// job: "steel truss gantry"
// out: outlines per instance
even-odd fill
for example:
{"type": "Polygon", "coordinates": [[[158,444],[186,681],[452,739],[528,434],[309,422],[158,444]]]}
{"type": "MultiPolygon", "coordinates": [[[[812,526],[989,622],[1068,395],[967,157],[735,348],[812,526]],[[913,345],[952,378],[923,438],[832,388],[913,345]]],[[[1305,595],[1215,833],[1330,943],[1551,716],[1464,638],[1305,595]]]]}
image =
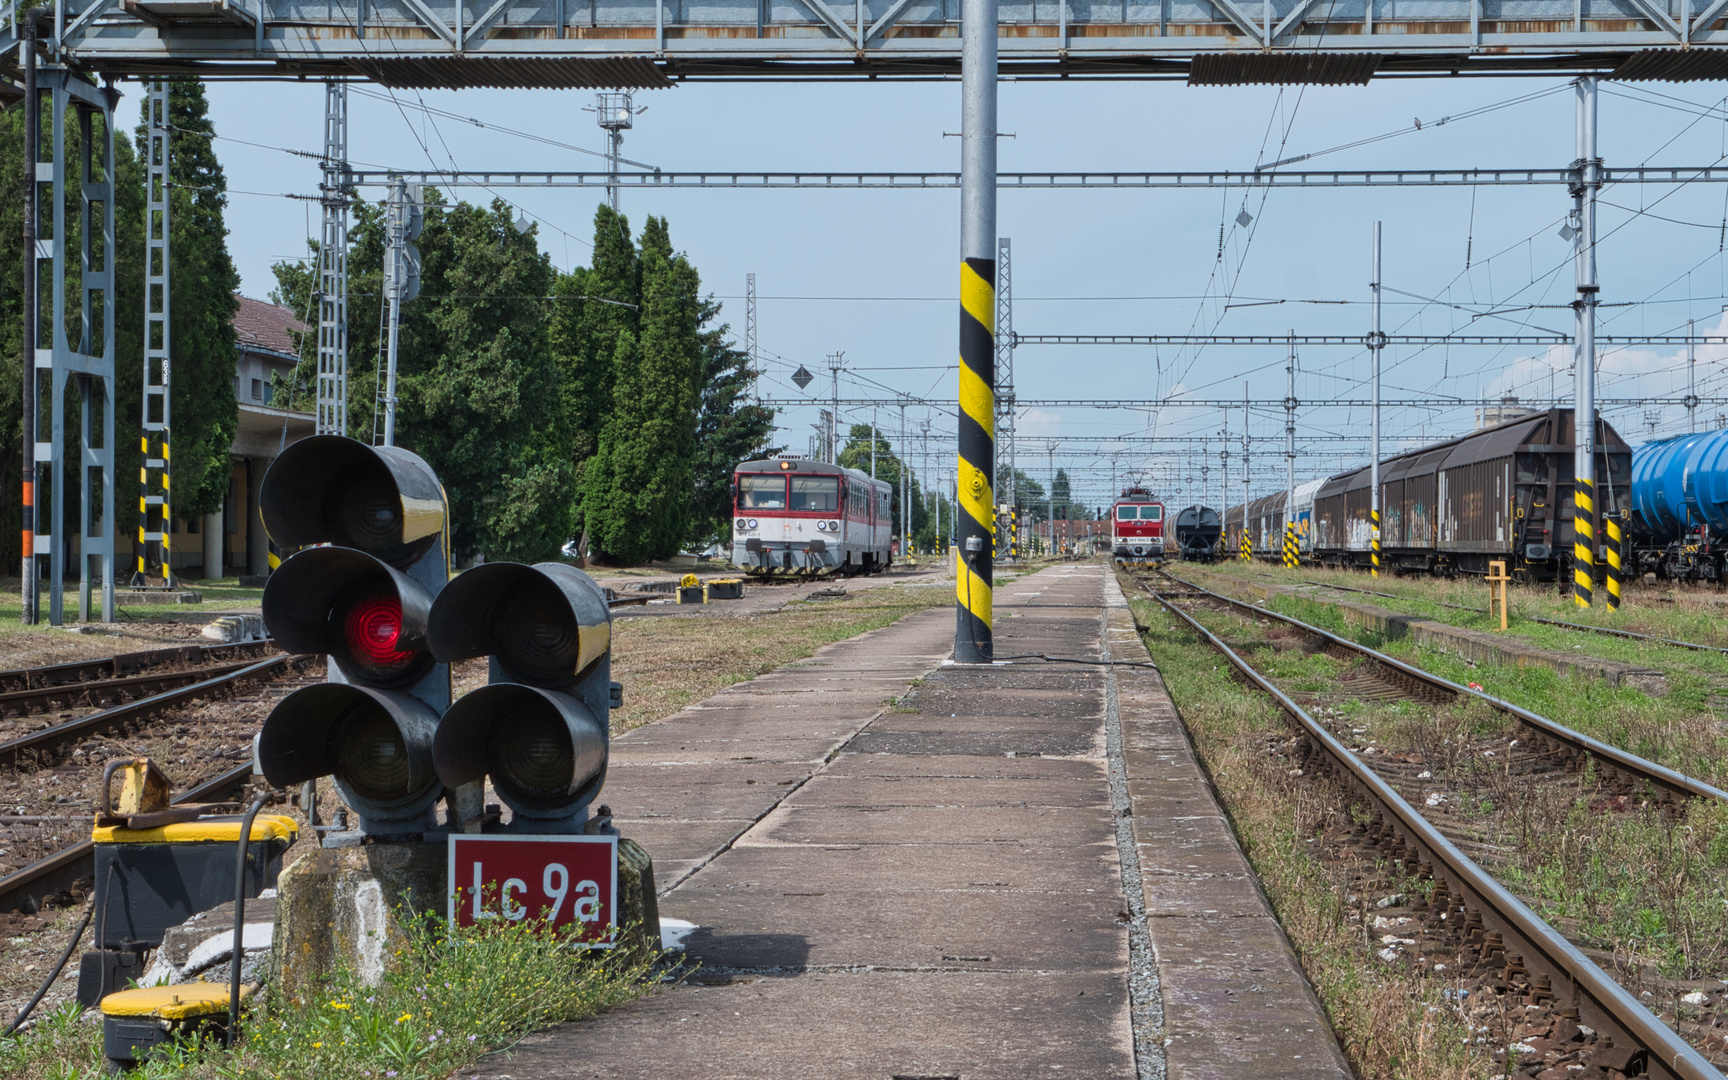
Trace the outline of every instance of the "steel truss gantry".
{"type": "Polygon", "coordinates": [[[38,622],[38,584],[42,562],[47,562],[48,622],[59,626],[64,620],[66,561],[76,553],[79,565],[79,619],[91,619],[94,589],[100,589],[100,619],[114,620],[114,488],[115,320],[114,110],[119,94],[111,88],[98,88],[63,66],[40,66],[28,79],[37,100],[24,102],[35,113],[27,127],[26,160],[32,164],[31,222],[26,226],[35,248],[31,310],[47,316],[47,324],[28,318],[31,370],[25,397],[24,438],[31,455],[24,506],[37,508],[27,522],[23,622],[38,622]],[[79,406],[74,466],[68,470],[68,392],[77,393],[79,406]],[[66,536],[68,500],[75,493],[78,501],[76,538],[66,536]]]}
{"type": "MultiPolygon", "coordinates": [[[[1204,399],[1174,398],[1161,400],[1104,399],[1018,399],[1022,408],[1086,408],[1149,412],[1173,408],[1239,409],[1245,406],[1269,412],[1283,412],[1286,399],[1204,399]]],[[[838,406],[844,408],[863,408],[901,405],[948,410],[955,409],[956,399],[918,398],[861,398],[828,399],[802,398],[762,398],[761,405],[771,408],[838,406]]],[[[1432,410],[1503,407],[1508,403],[1498,398],[1467,399],[1428,396],[1409,398],[1381,398],[1382,408],[1412,408],[1432,410]]],[[[1639,397],[1597,397],[1597,405],[1601,410],[1672,405],[1685,406],[1681,397],[1643,396],[1639,397]]],[[[1302,411],[1335,408],[1371,408],[1372,402],[1367,399],[1334,399],[1301,403],[1302,411]]],[[[1728,396],[1697,397],[1698,406],[1728,407],[1728,396]]],[[[1530,407],[1547,407],[1546,399],[1534,399],[1527,403],[1530,407]]]]}
{"type": "Polygon", "coordinates": [[[318,357],[315,431],[319,434],[347,435],[347,286],[349,197],[347,148],[348,140],[348,105],[346,84],[338,81],[327,82],[320,201],[322,209],[320,244],[318,254],[318,357]]]}
{"type": "MultiPolygon", "coordinates": [[[[606,188],[614,186],[648,189],[766,189],[952,190],[960,188],[959,172],[844,172],[819,170],[775,172],[704,171],[655,171],[624,173],[569,171],[355,170],[348,174],[353,187],[386,187],[395,177],[448,188],[465,187],[606,188]]],[[[1096,171],[999,173],[998,190],[1110,190],[1254,188],[1296,189],[1349,187],[1470,186],[1575,186],[1581,182],[1581,170],[1575,167],[1530,169],[1386,170],[1147,172],[1096,171]]],[[[1728,165],[1690,167],[1662,166],[1600,167],[1601,184],[1728,183],[1728,165]]]]}
{"type": "MultiPolygon", "coordinates": [[[[318,78],[358,76],[399,87],[509,86],[650,88],[689,78],[953,78],[961,67],[961,0],[711,0],[497,0],[381,0],[334,4],[311,0],[57,0],[45,36],[53,55],[111,74],[318,78]]],[[[1014,0],[1001,4],[989,34],[1004,77],[1184,78],[1195,86],[1258,83],[1362,84],[1375,77],[1527,72],[1670,80],[1720,78],[1728,61],[1713,47],[1728,44],[1722,0],[1524,0],[1513,9],[1481,0],[1436,0],[1405,9],[1365,0],[1109,0],[1014,0]]]]}
{"type": "MultiPolygon", "coordinates": [[[[1015,343],[1020,346],[1078,345],[1176,346],[1197,345],[1230,346],[1285,346],[1289,345],[1371,347],[1370,335],[1236,335],[1016,334],[1015,343]]],[[[1488,335],[1422,334],[1380,335],[1382,347],[1409,346],[1572,346],[1574,339],[1569,335],[1551,333],[1532,335],[1488,335]]],[[[1597,335],[1596,343],[1626,347],[1644,345],[1674,346],[1728,342],[1728,337],[1717,335],[1707,337],[1682,335],[1597,335]]]]}

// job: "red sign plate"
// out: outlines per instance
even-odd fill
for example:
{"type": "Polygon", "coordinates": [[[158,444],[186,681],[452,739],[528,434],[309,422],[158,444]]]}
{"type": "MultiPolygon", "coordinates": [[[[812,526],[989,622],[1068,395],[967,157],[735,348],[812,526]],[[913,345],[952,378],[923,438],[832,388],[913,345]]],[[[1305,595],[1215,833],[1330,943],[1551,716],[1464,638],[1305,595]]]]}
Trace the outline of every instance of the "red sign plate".
{"type": "Polygon", "coordinates": [[[456,926],[474,926],[486,920],[544,920],[553,926],[579,927],[579,937],[588,947],[609,948],[614,944],[612,930],[617,924],[617,837],[588,835],[501,835],[451,834],[448,843],[450,895],[447,917],[456,926]]]}

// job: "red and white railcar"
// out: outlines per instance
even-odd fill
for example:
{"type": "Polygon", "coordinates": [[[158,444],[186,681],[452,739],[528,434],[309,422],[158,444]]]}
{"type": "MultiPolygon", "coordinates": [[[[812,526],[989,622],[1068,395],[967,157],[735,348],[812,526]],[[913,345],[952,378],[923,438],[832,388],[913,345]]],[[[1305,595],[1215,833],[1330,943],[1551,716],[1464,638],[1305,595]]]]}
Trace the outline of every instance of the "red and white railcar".
{"type": "Polygon", "coordinates": [[[755,576],[871,573],[887,569],[891,562],[893,487],[860,471],[792,455],[782,455],[770,460],[746,462],[736,467],[733,485],[735,518],[732,562],[755,576]]]}
{"type": "Polygon", "coordinates": [[[1158,560],[1165,556],[1165,506],[1147,489],[1138,485],[1124,489],[1111,508],[1113,558],[1121,563],[1158,560]]]}

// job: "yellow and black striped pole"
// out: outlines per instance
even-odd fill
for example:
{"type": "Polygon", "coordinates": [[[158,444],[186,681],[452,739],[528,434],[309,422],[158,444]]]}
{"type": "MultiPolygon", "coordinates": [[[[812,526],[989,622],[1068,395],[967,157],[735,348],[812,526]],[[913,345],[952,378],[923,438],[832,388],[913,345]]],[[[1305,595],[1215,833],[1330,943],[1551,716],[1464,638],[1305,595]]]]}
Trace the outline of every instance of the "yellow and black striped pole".
{"type": "Polygon", "coordinates": [[[1574,600],[1577,607],[1588,608],[1592,606],[1594,581],[1594,553],[1595,549],[1593,519],[1594,515],[1593,484],[1588,479],[1578,478],[1575,483],[1573,524],[1575,541],[1574,552],[1574,600]]]}
{"type": "Polygon", "coordinates": [[[1252,561],[1252,555],[1251,538],[1248,530],[1245,526],[1241,533],[1240,546],[1240,560],[1246,563],[1252,561]]]}
{"type": "Polygon", "coordinates": [[[1378,510],[1371,510],[1371,576],[1378,577],[1381,569],[1381,539],[1380,518],[1378,510]]]}
{"type": "Polygon", "coordinates": [[[1296,536],[1293,524],[1287,522],[1284,534],[1283,547],[1283,566],[1288,569],[1296,569],[1298,564],[1296,536]]]}
{"type": "Polygon", "coordinates": [[[960,543],[969,556],[957,574],[957,622],[955,660],[964,663],[989,663],[992,649],[992,561],[989,523],[992,518],[994,445],[994,260],[969,258],[962,262],[959,386],[959,451],[960,501],[966,513],[960,520],[960,543]],[[968,541],[975,536],[981,539],[977,546],[968,541]]]}
{"type": "Polygon", "coordinates": [[[1611,612],[1619,609],[1621,601],[1622,561],[1622,543],[1623,531],[1620,523],[1613,514],[1604,517],[1604,530],[1606,542],[1606,605],[1611,612]]]}

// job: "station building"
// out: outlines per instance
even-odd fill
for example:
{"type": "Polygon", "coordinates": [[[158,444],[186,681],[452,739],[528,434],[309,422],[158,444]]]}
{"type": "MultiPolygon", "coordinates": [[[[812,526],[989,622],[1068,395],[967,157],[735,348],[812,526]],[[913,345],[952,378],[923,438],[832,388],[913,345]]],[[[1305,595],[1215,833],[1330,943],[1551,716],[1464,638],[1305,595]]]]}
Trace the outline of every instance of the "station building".
{"type": "MultiPolygon", "coordinates": [[[[188,518],[176,515],[171,542],[172,564],[176,574],[191,579],[214,579],[230,574],[261,576],[268,572],[269,547],[257,500],[265,472],[283,448],[314,433],[315,419],[313,413],[292,411],[273,393],[272,376],[279,373],[290,379],[298,359],[295,336],[309,329],[289,308],[242,296],[234,321],[238,342],[235,375],[238,423],[230,451],[233,471],[225,506],[216,513],[188,518]]],[[[118,567],[122,582],[129,577],[135,554],[128,551],[118,567]]],[[[122,537],[133,537],[136,526],[122,529],[122,537]]],[[[116,507],[128,504],[117,498],[116,507]]]]}

